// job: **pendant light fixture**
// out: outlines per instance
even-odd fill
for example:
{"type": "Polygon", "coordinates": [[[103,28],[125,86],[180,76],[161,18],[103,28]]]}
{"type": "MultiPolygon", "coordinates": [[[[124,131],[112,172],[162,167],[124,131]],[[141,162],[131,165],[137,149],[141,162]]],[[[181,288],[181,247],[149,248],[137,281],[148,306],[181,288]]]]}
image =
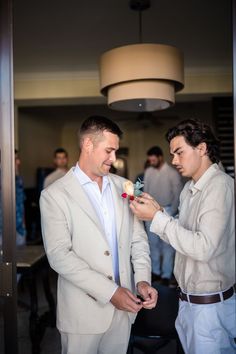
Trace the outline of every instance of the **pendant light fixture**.
{"type": "Polygon", "coordinates": [[[180,50],[175,47],[167,45],[148,43],[142,43],[142,11],[150,7],[150,0],[130,0],[130,8],[139,12],[139,43],[115,48],[103,53],[100,59],[100,89],[102,94],[108,97],[108,106],[113,109],[123,111],[130,111],[139,112],[161,110],[165,109],[171,106],[175,103],[175,92],[181,90],[184,86],[184,73],[183,56],[180,50]]]}

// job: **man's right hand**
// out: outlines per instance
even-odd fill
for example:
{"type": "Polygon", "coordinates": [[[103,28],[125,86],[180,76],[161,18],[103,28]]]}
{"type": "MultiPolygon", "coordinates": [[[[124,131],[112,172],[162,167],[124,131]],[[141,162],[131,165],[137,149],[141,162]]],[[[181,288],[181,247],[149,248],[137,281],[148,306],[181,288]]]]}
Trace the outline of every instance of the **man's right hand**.
{"type": "Polygon", "coordinates": [[[136,313],[142,308],[142,304],[140,300],[127,289],[122,287],[118,287],[111,299],[111,302],[117,309],[134,313],[136,313]]]}

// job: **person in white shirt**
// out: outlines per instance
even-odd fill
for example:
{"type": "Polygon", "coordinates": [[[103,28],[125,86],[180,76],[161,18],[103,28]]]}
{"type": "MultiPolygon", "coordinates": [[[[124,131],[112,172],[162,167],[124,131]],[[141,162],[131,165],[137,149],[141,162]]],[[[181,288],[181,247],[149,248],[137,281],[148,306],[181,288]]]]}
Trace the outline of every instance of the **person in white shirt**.
{"type": "Polygon", "coordinates": [[[153,199],[149,194],[144,194],[133,202],[130,207],[136,216],[143,220],[152,220],[151,231],[159,235],[161,239],[171,244],[176,251],[174,273],[180,288],[180,303],[178,316],[176,322],[176,328],[186,354],[232,354],[236,352],[236,345],[234,339],[236,335],[236,320],[235,311],[236,307],[234,287],[235,279],[235,216],[234,183],[233,179],[219,168],[219,142],[214,136],[209,126],[201,122],[187,119],[168,131],[167,138],[170,144],[170,151],[173,157],[172,162],[183,176],[192,178],[186,184],[180,196],[179,218],[175,219],[167,214],[158,202],[153,199]]]}
{"type": "Polygon", "coordinates": [[[107,118],[93,115],[84,121],[80,130],[80,154],[78,163],[63,177],[42,191],[40,200],[42,231],[45,248],[50,265],[59,274],[58,288],[57,326],[61,334],[62,354],[112,354],[126,354],[130,333],[131,325],[138,311],[142,308],[150,309],[155,307],[157,299],[157,291],[150,286],[151,278],[151,271],[150,252],[147,237],[143,225],[132,213],[129,208],[129,200],[122,198],[124,178],[109,173],[111,167],[115,160],[122,132],[116,124],[107,118]],[[143,302],[136,295],[141,294],[143,302]]]}
{"type": "Polygon", "coordinates": [[[63,148],[57,148],[54,152],[54,158],[53,163],[54,161],[55,170],[48,175],[46,177],[44,181],[44,186],[42,187],[46,188],[47,187],[58,179],[64,176],[68,171],[68,155],[67,151],[63,148]]]}
{"type": "MultiPolygon", "coordinates": [[[[175,216],[178,211],[179,198],[183,185],[181,177],[177,170],[165,162],[163,152],[159,146],[152,146],[147,152],[147,160],[150,167],[147,168],[144,175],[144,192],[148,193],[153,196],[153,198],[159,201],[159,202],[171,216],[175,216]]],[[[159,280],[164,285],[168,286],[172,276],[175,252],[173,248],[170,244],[163,241],[153,233],[150,230],[150,220],[145,223],[149,240],[152,264],[152,281],[159,280]]]]}

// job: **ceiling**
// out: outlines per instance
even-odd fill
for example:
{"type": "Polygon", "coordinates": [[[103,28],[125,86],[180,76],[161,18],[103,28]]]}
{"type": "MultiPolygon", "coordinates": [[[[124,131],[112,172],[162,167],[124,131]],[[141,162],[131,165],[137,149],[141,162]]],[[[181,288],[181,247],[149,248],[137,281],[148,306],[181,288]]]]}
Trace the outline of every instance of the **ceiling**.
{"type": "MultiPolygon", "coordinates": [[[[38,1],[26,0],[14,0],[14,63],[15,73],[47,73],[93,71],[97,71],[99,57],[106,50],[123,45],[138,42],[138,13],[129,9],[128,0],[42,0],[38,1]]],[[[173,45],[179,47],[184,53],[186,70],[207,70],[211,68],[223,68],[231,71],[231,0],[168,0],[152,0],[151,8],[143,12],[143,41],[173,45]]]]}

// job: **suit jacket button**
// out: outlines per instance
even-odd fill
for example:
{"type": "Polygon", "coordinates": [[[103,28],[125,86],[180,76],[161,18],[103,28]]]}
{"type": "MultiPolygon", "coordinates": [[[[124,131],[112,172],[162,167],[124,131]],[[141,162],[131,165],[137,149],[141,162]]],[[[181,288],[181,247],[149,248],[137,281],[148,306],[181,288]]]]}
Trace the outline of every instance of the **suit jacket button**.
{"type": "Polygon", "coordinates": [[[112,277],[112,276],[111,277],[110,275],[106,277],[110,280],[114,279],[112,277]]]}
{"type": "Polygon", "coordinates": [[[110,254],[110,253],[107,249],[104,253],[104,255],[109,256],[110,254]]]}

